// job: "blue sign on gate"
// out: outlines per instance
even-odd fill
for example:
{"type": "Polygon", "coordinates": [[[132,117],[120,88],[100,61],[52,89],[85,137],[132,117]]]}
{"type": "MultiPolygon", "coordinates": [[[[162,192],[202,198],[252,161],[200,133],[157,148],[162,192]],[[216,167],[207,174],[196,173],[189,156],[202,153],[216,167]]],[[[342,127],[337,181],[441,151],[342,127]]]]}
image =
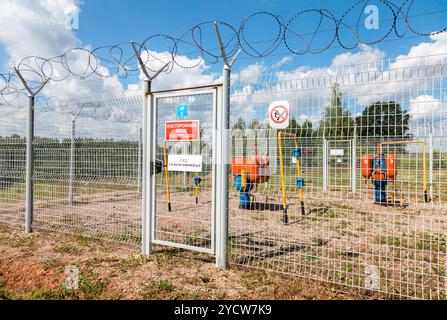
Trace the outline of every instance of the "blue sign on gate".
{"type": "Polygon", "coordinates": [[[177,106],[177,117],[179,118],[183,117],[187,117],[188,115],[188,105],[186,104],[182,104],[177,106]]]}

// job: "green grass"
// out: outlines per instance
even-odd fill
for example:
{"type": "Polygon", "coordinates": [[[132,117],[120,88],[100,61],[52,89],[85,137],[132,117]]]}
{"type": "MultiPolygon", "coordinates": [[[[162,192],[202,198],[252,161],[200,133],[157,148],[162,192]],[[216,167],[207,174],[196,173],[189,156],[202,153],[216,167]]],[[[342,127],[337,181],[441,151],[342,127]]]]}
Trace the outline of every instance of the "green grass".
{"type": "MultiPolygon", "coordinates": [[[[152,279],[147,280],[143,285],[144,291],[142,295],[143,299],[160,299],[166,295],[174,291],[174,285],[168,280],[162,279],[158,280],[152,279]]],[[[172,298],[173,294],[169,297],[172,298]]],[[[175,294],[174,297],[177,296],[175,294]]]]}
{"type": "Polygon", "coordinates": [[[85,299],[98,299],[107,287],[108,286],[108,282],[104,280],[98,278],[98,274],[84,274],[79,276],[79,292],[83,294],[85,299]]]}
{"type": "Polygon", "coordinates": [[[53,250],[54,252],[59,253],[74,255],[81,253],[81,250],[73,245],[64,243],[65,244],[60,244],[56,246],[53,250]]]}
{"type": "Polygon", "coordinates": [[[75,236],[76,242],[84,246],[88,246],[93,243],[98,242],[100,242],[100,240],[96,238],[83,236],[82,234],[79,234],[75,236]]]}
{"type": "Polygon", "coordinates": [[[274,282],[272,276],[265,272],[260,270],[253,270],[255,271],[250,271],[242,280],[242,284],[247,288],[251,288],[255,286],[260,286],[258,285],[265,286],[272,285],[274,282]]]}
{"type": "Polygon", "coordinates": [[[43,288],[32,292],[31,294],[23,297],[23,299],[28,300],[60,300],[64,298],[64,296],[60,291],[49,289],[43,288]]]}
{"type": "Polygon", "coordinates": [[[427,232],[418,234],[416,238],[414,234],[406,236],[407,235],[399,236],[381,236],[377,238],[375,242],[383,245],[387,245],[391,248],[395,248],[412,249],[421,250],[429,252],[446,252],[446,241],[445,237],[429,233],[427,232]]]}
{"type": "MultiPolygon", "coordinates": [[[[136,191],[136,187],[130,184],[124,184],[116,179],[110,179],[110,182],[75,182],[76,197],[90,196],[117,190],[126,191],[136,191]]],[[[38,180],[34,182],[34,192],[36,200],[50,199],[53,200],[57,199],[66,200],[68,196],[69,186],[68,181],[50,181],[52,180],[40,181],[38,180]]],[[[26,186],[24,181],[20,182],[14,182],[10,188],[0,189],[0,202],[20,202],[25,201],[26,186]]]]}
{"type": "Polygon", "coordinates": [[[0,189],[0,201],[6,201],[11,202],[24,201],[25,199],[25,191],[26,187],[24,181],[22,183],[14,182],[10,188],[0,189]]]}
{"type": "Polygon", "coordinates": [[[138,255],[132,255],[120,261],[116,264],[117,268],[122,272],[127,272],[135,269],[139,267],[149,260],[148,259],[142,256],[138,255]]]}
{"type": "Polygon", "coordinates": [[[210,282],[211,281],[211,277],[207,274],[203,274],[200,278],[203,283],[205,283],[205,284],[210,282]]]}
{"type": "Polygon", "coordinates": [[[312,243],[317,246],[321,246],[325,244],[325,240],[323,238],[319,237],[313,237],[312,239],[312,243]]]}
{"type": "Polygon", "coordinates": [[[11,245],[14,247],[21,248],[21,251],[25,253],[30,253],[34,251],[38,248],[38,244],[39,244],[35,236],[29,236],[25,237],[13,238],[11,241],[11,245]]]}

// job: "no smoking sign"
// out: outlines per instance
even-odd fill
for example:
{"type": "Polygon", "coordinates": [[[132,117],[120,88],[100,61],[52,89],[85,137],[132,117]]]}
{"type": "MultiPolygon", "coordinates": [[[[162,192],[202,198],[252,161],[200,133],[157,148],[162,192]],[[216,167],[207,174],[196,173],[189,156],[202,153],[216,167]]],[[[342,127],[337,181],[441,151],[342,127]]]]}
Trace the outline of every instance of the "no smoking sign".
{"type": "Polygon", "coordinates": [[[269,120],[269,124],[271,128],[276,129],[284,129],[288,127],[289,125],[289,105],[288,101],[275,101],[270,104],[268,112],[269,120]]]}

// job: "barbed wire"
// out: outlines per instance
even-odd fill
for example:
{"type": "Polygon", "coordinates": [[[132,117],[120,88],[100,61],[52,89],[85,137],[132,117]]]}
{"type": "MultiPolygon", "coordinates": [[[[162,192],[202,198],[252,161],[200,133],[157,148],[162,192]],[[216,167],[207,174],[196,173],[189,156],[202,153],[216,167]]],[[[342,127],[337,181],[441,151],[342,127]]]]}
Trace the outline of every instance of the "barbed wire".
{"type": "MultiPolygon", "coordinates": [[[[157,73],[164,65],[163,73],[169,73],[175,68],[192,69],[204,64],[216,64],[222,61],[219,46],[209,44],[214,32],[214,21],[206,21],[194,25],[178,37],[158,33],[148,37],[140,43],[132,41],[89,49],[79,47],[71,49],[60,55],[48,58],[36,56],[28,56],[19,61],[16,66],[5,73],[0,73],[0,104],[22,106],[29,91],[37,91],[45,82],[63,82],[70,78],[81,80],[111,78],[125,79],[139,72],[142,66],[150,73],[157,73]],[[165,47],[157,52],[152,48],[161,43],[165,47]],[[184,57],[195,54],[195,59],[185,59],[184,57]],[[135,45],[137,53],[132,49],[135,45]]],[[[389,0],[376,0],[376,4],[381,4],[381,16],[388,16],[386,27],[381,26],[382,32],[377,34],[377,38],[365,39],[360,32],[360,21],[370,0],[361,0],[352,4],[339,18],[328,9],[308,9],[295,13],[286,21],[280,16],[268,11],[259,11],[246,16],[237,27],[224,21],[216,21],[222,36],[227,57],[231,58],[240,50],[249,57],[261,58],[273,55],[282,46],[292,55],[318,54],[328,50],[336,43],[343,49],[351,50],[361,45],[372,45],[384,41],[393,33],[400,39],[410,32],[418,36],[432,36],[446,31],[447,27],[429,32],[418,31],[412,23],[412,18],[419,15],[411,15],[416,0],[404,0],[400,6],[389,0]],[[253,26],[258,26],[261,21],[264,29],[273,31],[274,35],[271,39],[258,41],[250,38],[253,26]],[[302,31],[302,22],[311,20],[316,22],[313,31],[302,31]],[[349,25],[347,21],[349,17],[358,14],[355,25],[349,25]],[[399,30],[398,21],[403,21],[404,30],[399,30]],[[318,35],[329,34],[323,41],[318,35]]],[[[42,103],[47,106],[53,103],[65,104],[47,96],[42,103]]],[[[91,106],[85,110],[92,110],[91,106]]],[[[64,105],[69,106],[71,102],[64,105]]]]}

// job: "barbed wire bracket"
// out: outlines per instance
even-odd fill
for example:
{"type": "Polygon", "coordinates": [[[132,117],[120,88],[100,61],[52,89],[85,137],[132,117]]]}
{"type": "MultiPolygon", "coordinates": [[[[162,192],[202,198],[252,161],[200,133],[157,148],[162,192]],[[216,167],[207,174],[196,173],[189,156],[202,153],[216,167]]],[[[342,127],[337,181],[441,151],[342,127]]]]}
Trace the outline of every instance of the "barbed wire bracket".
{"type": "Polygon", "coordinates": [[[225,66],[229,68],[231,68],[239,57],[241,53],[241,49],[239,49],[231,61],[232,62],[228,62],[228,59],[220,32],[218,27],[218,23],[216,20],[214,23],[214,26],[217,37],[219,44],[220,49],[221,51],[221,55],[225,66]]]}
{"type": "MultiPolygon", "coordinates": [[[[172,61],[170,61],[163,65],[155,74],[151,76],[147,70],[145,65],[141,58],[140,54],[136,46],[134,41],[131,41],[132,47],[135,53],[135,55],[137,59],[141,69],[146,78],[145,80],[151,83],[154,79],[158,77],[160,73],[164,71],[169,65],[172,61]]],[[[150,91],[151,87],[150,85],[149,87],[149,91],[150,91]]],[[[147,94],[150,92],[145,92],[147,94]]]]}

